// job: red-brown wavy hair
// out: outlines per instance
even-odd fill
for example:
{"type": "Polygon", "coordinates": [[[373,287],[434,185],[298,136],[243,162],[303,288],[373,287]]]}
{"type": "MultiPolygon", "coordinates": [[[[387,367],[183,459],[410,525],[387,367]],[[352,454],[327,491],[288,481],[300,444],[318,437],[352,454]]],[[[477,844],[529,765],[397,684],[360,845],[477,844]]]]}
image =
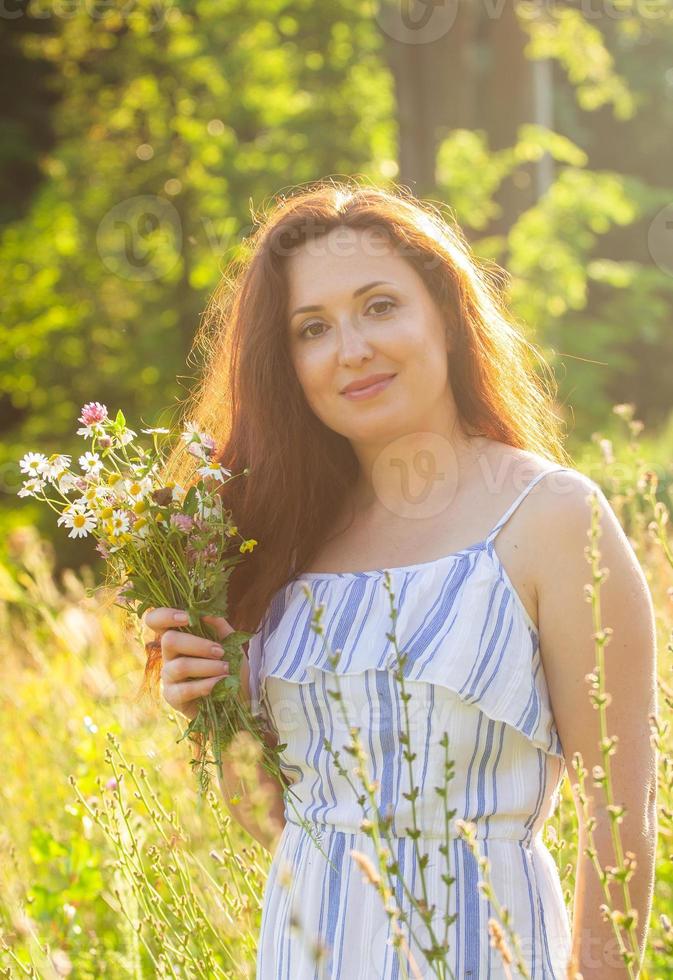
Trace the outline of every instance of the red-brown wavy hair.
{"type": "MultiPolygon", "coordinates": [[[[236,628],[255,632],[273,595],[293,574],[309,567],[358,475],[358,463],[348,438],[329,429],[310,409],[294,371],[288,348],[286,257],[303,244],[343,225],[351,229],[374,229],[398,248],[419,274],[455,336],[449,376],[463,431],[493,439],[567,465],[571,460],[562,445],[561,420],[554,412],[555,383],[544,357],[507,312],[501,290],[508,277],[502,268],[474,257],[458,225],[437,206],[417,199],[403,187],[383,188],[359,178],[324,179],[277,198],[222,277],[205,310],[193,347],[203,352],[205,369],[184,407],[181,419],[192,421],[215,438],[219,462],[236,474],[248,466],[250,474],[231,481],[221,493],[241,534],[259,543],[232,572],[227,619],[236,628]]],[[[164,477],[187,486],[194,460],[183,452],[168,459],[164,477]]]]}

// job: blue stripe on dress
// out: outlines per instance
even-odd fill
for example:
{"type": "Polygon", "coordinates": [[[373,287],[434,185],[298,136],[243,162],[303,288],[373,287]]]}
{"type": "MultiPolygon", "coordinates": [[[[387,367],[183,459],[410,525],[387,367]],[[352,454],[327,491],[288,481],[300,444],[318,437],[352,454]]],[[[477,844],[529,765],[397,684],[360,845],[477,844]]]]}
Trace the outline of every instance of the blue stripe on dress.
{"type": "Polygon", "coordinates": [[[490,813],[486,814],[485,821],[485,830],[484,837],[488,838],[490,831],[490,819],[492,815],[497,813],[497,774],[498,766],[502,753],[505,740],[505,728],[504,724],[498,723],[499,739],[499,744],[498,753],[492,771],[492,809],[490,813]]]}
{"type": "Polygon", "coordinates": [[[330,865],[328,915],[326,937],[326,941],[328,945],[330,960],[332,959],[335,947],[335,937],[340,907],[339,900],[342,878],[341,869],[343,865],[345,854],[345,835],[337,832],[331,839],[335,844],[330,850],[330,858],[336,866],[336,870],[330,865]]]}
{"type": "MultiPolygon", "coordinates": [[[[404,674],[410,681],[414,784],[422,791],[417,799],[421,849],[434,855],[424,870],[437,938],[443,938],[443,915],[454,909],[458,915],[449,932],[452,971],[463,980],[500,976],[501,958],[489,943],[488,927],[491,905],[476,886],[482,875],[468,844],[452,829],[448,862],[438,849],[444,834],[443,804],[432,784],[444,776],[441,732],[450,727],[449,757],[458,763],[447,786],[447,808],[476,823],[479,848],[494,864],[496,882],[510,880],[513,861],[521,871],[507,886],[514,928],[521,930],[532,980],[565,980],[552,966],[552,951],[560,963],[570,944],[566,913],[559,905],[560,881],[539,832],[557,794],[564,767],[561,743],[551,710],[538,636],[492,548],[495,534],[542,474],[531,482],[483,542],[434,562],[391,570],[397,615],[397,646],[409,655],[404,674]],[[449,886],[440,877],[447,872],[457,879],[449,886]],[[425,712],[414,717],[413,705],[425,712]]],[[[322,980],[324,969],[311,961],[309,941],[319,939],[325,946],[330,980],[345,980],[369,974],[387,980],[400,975],[399,955],[381,939],[391,932],[379,895],[349,858],[352,849],[372,854],[372,840],[359,829],[363,813],[356,796],[362,790],[352,770],[356,760],[340,744],[348,738],[339,706],[327,692],[340,685],[346,708],[369,754],[369,776],[376,781],[381,817],[392,811],[394,848],[401,873],[416,895],[419,874],[414,843],[404,832],[412,822],[410,801],[406,800],[408,766],[399,737],[405,709],[394,677],[395,645],[388,640],[390,600],[378,570],[368,573],[315,574],[310,584],[316,602],[325,604],[322,638],[311,627],[312,609],[296,580],[278,592],[251,645],[251,692],[257,689],[287,749],[281,761],[286,771],[296,773],[297,806],[304,819],[325,825],[326,860],[286,807],[287,823],[266,885],[256,980],[322,980]],[[339,777],[323,742],[328,737],[351,778],[339,777]],[[287,890],[280,885],[280,859],[291,863],[293,878],[287,890]],[[290,929],[292,914],[297,914],[303,927],[298,935],[290,929]],[[343,651],[336,669],[326,659],[337,648],[343,651]]],[[[398,876],[394,893],[424,945],[430,940],[425,925],[410,908],[398,876]]]]}
{"type": "Polygon", "coordinates": [[[390,675],[377,671],[375,677],[376,689],[381,707],[381,715],[379,733],[379,745],[381,764],[380,787],[380,801],[379,812],[381,818],[389,816],[389,810],[392,806],[394,797],[393,790],[393,765],[395,758],[397,746],[393,731],[392,714],[392,707],[389,689],[390,675]]]}

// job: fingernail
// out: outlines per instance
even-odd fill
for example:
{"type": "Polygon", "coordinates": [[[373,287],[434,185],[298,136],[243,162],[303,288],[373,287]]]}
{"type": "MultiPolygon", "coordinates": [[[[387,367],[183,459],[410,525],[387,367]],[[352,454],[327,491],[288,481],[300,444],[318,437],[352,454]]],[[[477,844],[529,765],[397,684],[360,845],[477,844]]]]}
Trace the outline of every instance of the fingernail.
{"type": "Polygon", "coordinates": [[[211,648],[211,652],[213,656],[220,657],[225,653],[223,647],[214,644],[211,648]]]}
{"type": "Polygon", "coordinates": [[[174,621],[184,623],[188,622],[189,617],[188,617],[187,613],[183,612],[175,612],[174,615],[174,621]]]}

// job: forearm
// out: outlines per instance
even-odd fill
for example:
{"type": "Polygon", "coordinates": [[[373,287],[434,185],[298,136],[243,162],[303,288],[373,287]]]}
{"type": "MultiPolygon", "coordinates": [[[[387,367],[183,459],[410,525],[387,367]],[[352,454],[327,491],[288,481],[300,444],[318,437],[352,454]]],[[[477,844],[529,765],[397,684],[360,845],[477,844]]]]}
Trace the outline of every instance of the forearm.
{"type": "Polygon", "coordinates": [[[273,852],[285,824],[284,812],[283,789],[276,778],[271,776],[260,763],[256,763],[254,779],[242,777],[235,764],[223,760],[223,777],[218,779],[224,801],[230,814],[245,830],[268,850],[273,852]]]}
{"type": "MultiPolygon", "coordinates": [[[[600,908],[601,904],[609,904],[615,909],[626,912],[623,883],[614,880],[609,883],[610,904],[607,899],[592,860],[583,853],[589,839],[580,832],[574,902],[572,956],[568,971],[568,980],[574,980],[576,972],[580,972],[585,980],[626,980],[629,976],[638,977],[646,944],[656,865],[656,806],[651,806],[646,820],[639,815],[629,823],[629,813],[618,826],[624,855],[630,851],[635,855],[636,868],[627,885],[632,908],[637,911],[637,920],[634,926],[637,960],[632,966],[630,974],[619,953],[619,944],[612,920],[604,921],[600,908]]],[[[593,841],[601,868],[614,867],[617,863],[610,826],[609,817],[604,815],[593,830],[593,841]]],[[[628,931],[622,928],[621,933],[623,946],[628,950],[633,948],[628,931]]]]}
{"type": "MultiPolygon", "coordinates": [[[[285,825],[283,792],[286,784],[278,780],[284,778],[280,772],[278,778],[270,774],[261,762],[252,762],[247,752],[240,752],[232,745],[232,756],[223,762],[223,776],[218,778],[223,798],[229,812],[243,828],[269,851],[273,851],[285,825]],[[247,756],[248,762],[244,762],[243,756],[247,756]]],[[[250,685],[246,643],[243,648],[246,655],[241,664],[241,692],[246,705],[250,708],[250,685]]],[[[278,743],[275,734],[268,726],[264,739],[269,747],[278,743]]]]}

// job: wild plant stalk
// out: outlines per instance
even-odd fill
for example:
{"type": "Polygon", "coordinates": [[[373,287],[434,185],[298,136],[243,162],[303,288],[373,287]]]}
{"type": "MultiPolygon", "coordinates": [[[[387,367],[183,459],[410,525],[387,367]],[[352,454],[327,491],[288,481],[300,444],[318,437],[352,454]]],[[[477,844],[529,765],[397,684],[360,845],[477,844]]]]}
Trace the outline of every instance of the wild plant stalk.
{"type": "MultiPolygon", "coordinates": [[[[398,906],[395,917],[404,923],[423,952],[433,972],[440,978],[453,974],[446,960],[448,952],[448,930],[456,915],[449,916],[450,898],[450,886],[456,879],[450,875],[450,820],[457,811],[447,809],[447,784],[454,774],[454,763],[448,757],[448,732],[443,733],[440,743],[445,750],[444,786],[434,788],[443,801],[445,835],[439,849],[446,859],[447,873],[441,876],[447,887],[447,906],[444,917],[444,938],[439,942],[432,926],[434,906],[428,907],[427,885],[424,874],[429,858],[428,853],[421,854],[418,842],[423,833],[419,829],[415,803],[420,791],[413,778],[413,761],[416,756],[410,749],[408,702],[412,695],[406,690],[404,672],[408,654],[399,650],[395,629],[398,614],[392,589],[390,573],[385,571],[384,584],[390,598],[392,629],[386,636],[394,647],[396,656],[393,677],[400,686],[400,697],[404,707],[404,730],[398,733],[408,765],[411,791],[402,795],[411,802],[412,827],[405,828],[414,842],[418,866],[421,872],[422,895],[419,899],[411,893],[395,862],[387,863],[389,855],[381,845],[380,838],[384,837],[391,853],[393,846],[390,831],[392,820],[389,814],[380,819],[375,793],[376,784],[371,781],[367,769],[368,758],[362,746],[357,727],[350,725],[336,669],[342,651],[330,652],[328,659],[335,669],[334,678],[338,689],[327,692],[339,704],[342,715],[351,737],[351,745],[344,748],[359,761],[355,771],[364,789],[364,794],[360,793],[339,761],[339,754],[326,738],[323,743],[332,756],[338,771],[351,784],[365,817],[360,827],[373,839],[379,867],[379,875],[372,870],[369,879],[377,888],[385,903],[392,892],[394,874],[398,876],[404,892],[430,933],[431,945],[425,948],[411,928],[408,915],[398,906]],[[364,804],[368,800],[375,818],[370,820],[364,804]],[[382,884],[385,876],[388,885],[382,884]]],[[[325,606],[316,604],[308,587],[304,586],[304,593],[312,604],[313,614],[311,626],[327,645],[321,622],[325,606]]],[[[502,944],[496,944],[506,962],[506,951],[502,944]]],[[[489,885],[496,909],[500,909],[492,889],[489,885]]],[[[505,908],[505,925],[510,932],[507,912],[505,908]]],[[[520,957],[524,978],[529,976],[520,957]]],[[[518,940],[512,932],[514,946],[518,948],[518,940]]]]}
{"type": "MultiPolygon", "coordinates": [[[[400,743],[404,746],[403,754],[408,763],[410,792],[401,794],[411,803],[412,828],[404,828],[413,841],[417,862],[420,872],[422,899],[419,903],[425,923],[432,935],[431,926],[434,905],[429,907],[425,872],[429,859],[428,853],[421,854],[419,843],[421,832],[418,826],[416,803],[420,790],[414,783],[413,761],[416,757],[416,753],[411,751],[408,703],[411,697],[405,687],[404,668],[408,659],[408,653],[400,651],[395,630],[398,614],[392,589],[390,573],[386,571],[384,575],[384,586],[389,596],[392,631],[385,636],[394,647],[396,658],[396,667],[393,673],[393,677],[400,687],[400,698],[403,704],[404,720],[404,728],[399,734],[400,743]]],[[[450,876],[450,819],[455,817],[457,810],[447,811],[447,804],[446,781],[442,787],[435,787],[443,801],[445,836],[444,842],[439,849],[445,858],[447,867],[446,875],[442,875],[442,879],[447,885],[447,905],[444,915],[444,938],[439,944],[433,940],[432,948],[423,951],[430,963],[437,961],[444,963],[449,950],[448,941],[448,932],[451,924],[458,915],[449,916],[450,898],[450,885],[455,882],[455,878],[450,876]]],[[[448,733],[444,731],[442,744],[445,749],[445,763],[447,759],[448,733]]],[[[453,761],[450,766],[453,772],[453,761]]],[[[446,766],[444,774],[446,779],[446,766]]]]}
{"type": "MultiPolygon", "coordinates": [[[[673,838],[673,757],[670,753],[671,726],[670,721],[664,718],[662,713],[661,718],[652,718],[652,738],[654,746],[659,755],[660,763],[658,770],[658,796],[660,801],[658,809],[659,832],[663,839],[673,838]]],[[[650,506],[652,519],[647,526],[648,531],[654,541],[659,545],[668,564],[673,570],[673,549],[671,549],[667,531],[670,519],[669,511],[665,504],[656,498],[658,483],[657,474],[652,470],[646,470],[642,481],[644,488],[643,497],[650,506]]],[[[662,913],[659,918],[661,932],[654,946],[658,944],[663,954],[669,958],[673,957],[673,927],[670,917],[662,913]]],[[[664,681],[663,677],[658,676],[657,681],[664,703],[669,712],[673,712],[673,689],[664,681]]],[[[673,659],[673,629],[668,636],[666,647],[669,664],[673,659]]],[[[668,588],[667,595],[669,599],[673,599],[673,588],[668,588]]]]}
{"type": "MultiPolygon", "coordinates": [[[[182,836],[174,813],[167,814],[156,798],[149,802],[150,792],[144,770],[137,774],[135,765],[127,762],[116,738],[109,732],[107,738],[117,758],[109,747],[104,758],[113,770],[116,806],[106,800],[102,812],[97,801],[92,803],[81,793],[73,776],[68,778],[86,812],[112,843],[117,853],[115,869],[138,904],[141,917],[128,919],[160,977],[184,977],[183,968],[189,967],[189,975],[205,978],[230,976],[213,956],[214,948],[220,947],[227,966],[243,974],[245,963],[237,958],[223,941],[223,924],[215,925],[196,895],[184,850],[178,846],[182,836]],[[140,800],[164,844],[164,856],[155,845],[145,851],[151,867],[147,868],[143,856],[144,837],[141,820],[132,821],[132,810],[124,799],[123,784],[127,775],[134,785],[134,797],[140,800]],[[148,926],[151,937],[143,927],[148,926]]],[[[127,916],[126,903],[120,889],[115,888],[120,914],[127,916]]],[[[234,930],[236,918],[230,913],[228,917],[234,930]]]]}
{"type": "Polygon", "coordinates": [[[669,513],[665,504],[655,498],[658,484],[658,477],[654,471],[647,471],[645,475],[645,489],[643,496],[651,506],[653,519],[648,525],[648,530],[653,538],[660,546],[669,564],[673,570],[673,550],[670,545],[667,532],[667,526],[669,522],[669,513]]]}
{"type": "MultiPolygon", "coordinates": [[[[359,728],[351,725],[344,704],[343,696],[336,669],[342,651],[328,653],[328,660],[335,668],[334,679],[338,688],[326,691],[338,704],[342,717],[351,737],[351,743],[343,748],[358,761],[354,772],[361,782],[364,793],[360,792],[348,772],[339,762],[340,750],[334,751],[330,741],[325,738],[323,744],[334,760],[337,772],[346,779],[353,790],[364,815],[360,828],[373,842],[379,870],[367,876],[370,883],[374,885],[382,899],[394,933],[393,946],[398,953],[403,944],[407,946],[410,963],[414,975],[420,976],[418,967],[398,925],[398,919],[410,929],[410,935],[415,936],[411,929],[408,914],[393,900],[394,888],[394,878],[397,874],[407,897],[424,921],[427,916],[403,878],[399,876],[399,868],[392,858],[394,846],[390,829],[392,820],[389,814],[380,819],[375,792],[376,784],[371,780],[368,770],[368,759],[359,737],[359,728]],[[368,799],[374,819],[369,819],[366,803],[368,799]],[[380,842],[383,836],[388,846],[387,851],[380,842]]],[[[316,605],[309,587],[304,586],[303,591],[311,603],[313,611],[311,626],[326,646],[324,631],[321,621],[324,610],[324,604],[316,605]]],[[[356,852],[351,853],[366,874],[368,867],[366,856],[356,852]]],[[[399,955],[401,968],[406,978],[406,965],[399,955]]],[[[430,925],[432,941],[437,942],[430,925]]]]}
{"type": "MultiPolygon", "coordinates": [[[[651,538],[659,547],[669,567],[673,570],[673,551],[667,529],[670,525],[670,510],[664,502],[657,500],[658,476],[654,470],[649,468],[640,451],[639,437],[644,427],[642,421],[633,418],[635,406],[631,404],[615,405],[612,411],[626,423],[629,441],[627,447],[632,464],[639,475],[635,481],[636,489],[632,494],[627,491],[624,500],[635,499],[639,491],[645,504],[650,506],[647,517],[645,508],[636,510],[633,516],[634,530],[641,532],[646,528],[651,538]]],[[[671,725],[665,714],[673,712],[673,690],[658,672],[657,684],[666,709],[660,717],[650,716],[651,734],[652,743],[659,755],[660,762],[657,772],[659,838],[664,842],[673,836],[673,759],[669,753],[671,725]]],[[[658,919],[660,930],[651,940],[652,951],[663,956],[663,960],[667,965],[673,955],[673,928],[670,917],[664,913],[660,913],[658,919]]],[[[615,462],[610,440],[600,439],[604,460],[608,465],[615,462]]],[[[666,648],[670,660],[673,653],[673,628],[668,633],[666,648]]],[[[667,599],[673,599],[673,587],[668,587],[666,594],[667,599]]],[[[608,482],[617,483],[606,469],[605,477],[608,482]]],[[[666,490],[671,497],[670,485],[666,490]]]]}
{"type": "MultiPolygon", "coordinates": [[[[228,698],[227,702],[229,707],[226,724],[232,727],[224,731],[225,722],[221,721],[217,730],[222,733],[223,742],[221,748],[226,748],[229,756],[236,760],[236,744],[244,733],[250,737],[252,749],[265,771],[273,777],[281,789],[285,804],[291,809],[319,852],[329,861],[327,856],[315,834],[312,826],[301,814],[291,797],[298,797],[295,791],[284,782],[280,760],[280,756],[287,743],[269,746],[265,737],[268,732],[264,722],[252,715],[248,705],[241,700],[239,713],[234,717],[231,707],[232,702],[228,698]],[[232,728],[235,724],[240,726],[236,729],[232,728]]],[[[201,772],[203,767],[214,764],[221,778],[223,774],[222,756],[211,759],[206,756],[209,743],[200,738],[196,741],[198,758],[189,760],[192,767],[199,766],[201,772]]],[[[255,778],[245,784],[244,792],[249,803],[254,795],[260,792],[255,778]]],[[[198,731],[199,714],[177,740],[178,744],[184,737],[191,737],[194,730],[198,731]]],[[[198,808],[201,812],[204,794],[209,791],[209,781],[201,781],[198,799],[198,808]]],[[[212,693],[199,701],[208,703],[213,697],[212,693]]],[[[240,683],[237,692],[237,698],[241,698],[240,683]]],[[[232,666],[232,670],[240,672],[240,667],[232,666]]],[[[226,658],[226,637],[221,643],[225,648],[226,658]]],[[[222,683],[218,681],[214,686],[213,691],[222,683]]]]}
{"type": "Polygon", "coordinates": [[[638,911],[632,907],[628,883],[635,872],[637,864],[634,853],[628,852],[624,855],[619,827],[627,810],[624,806],[614,802],[610,758],[616,751],[618,736],[608,736],[606,710],[612,698],[605,688],[605,659],[604,650],[613,632],[612,627],[602,627],[600,601],[600,585],[608,576],[609,568],[599,568],[600,556],[598,540],[602,532],[600,525],[600,508],[596,492],[592,491],[587,499],[591,501],[591,525],[588,534],[591,544],[585,549],[592,573],[592,583],[585,586],[585,597],[592,605],[596,659],[596,669],[585,677],[591,686],[590,701],[599,712],[600,744],[604,765],[593,767],[594,787],[603,789],[607,801],[606,810],[610,819],[610,827],[616,866],[603,868],[599,860],[593,832],[597,822],[595,816],[590,816],[588,800],[585,790],[585,777],[587,773],[580,752],[573,754],[572,764],[578,775],[578,795],[582,806],[589,843],[583,853],[593,862],[607,901],[599,907],[604,919],[612,922],[620,953],[630,978],[636,979],[640,957],[636,929],[638,911]],[[621,883],[625,912],[613,907],[610,884],[613,880],[621,883]],[[631,945],[628,950],[624,944],[622,930],[627,931],[631,945]]]}
{"type": "MultiPolygon", "coordinates": [[[[380,872],[376,872],[368,857],[363,853],[352,850],[351,855],[363,872],[366,879],[376,887],[390,921],[393,934],[393,946],[398,952],[400,948],[406,951],[414,976],[420,976],[418,967],[398,923],[398,919],[409,925],[407,914],[393,901],[393,879],[397,866],[392,860],[392,850],[386,850],[381,843],[381,835],[390,846],[389,817],[385,816],[381,822],[378,817],[373,821],[368,819],[365,804],[367,799],[376,811],[375,784],[370,780],[366,767],[366,755],[359,739],[358,730],[346,720],[352,742],[343,748],[357,760],[357,765],[353,771],[360,779],[365,794],[360,793],[347,770],[339,762],[340,750],[334,751],[329,740],[324,738],[324,746],[333,757],[337,773],[347,780],[354,792],[365,816],[359,828],[372,839],[380,872]]],[[[338,703],[342,702],[340,687],[337,680],[338,690],[327,692],[338,703]]],[[[405,963],[401,960],[400,964],[403,975],[407,976],[405,963]]],[[[337,659],[330,658],[330,662],[336,667],[337,659]]]]}
{"type": "Polygon", "coordinates": [[[516,953],[516,967],[521,976],[530,979],[530,975],[521,952],[518,934],[513,929],[510,924],[511,916],[509,909],[498,901],[490,879],[490,861],[486,856],[481,854],[477,843],[476,832],[476,825],[471,821],[465,821],[460,819],[455,821],[456,828],[461,836],[465,839],[479,866],[484,875],[485,879],[478,882],[477,887],[490,901],[494,907],[500,923],[491,917],[488,921],[489,934],[491,938],[491,944],[500,952],[507,977],[511,976],[509,965],[513,959],[512,954],[506,943],[500,927],[501,922],[516,953]]]}

